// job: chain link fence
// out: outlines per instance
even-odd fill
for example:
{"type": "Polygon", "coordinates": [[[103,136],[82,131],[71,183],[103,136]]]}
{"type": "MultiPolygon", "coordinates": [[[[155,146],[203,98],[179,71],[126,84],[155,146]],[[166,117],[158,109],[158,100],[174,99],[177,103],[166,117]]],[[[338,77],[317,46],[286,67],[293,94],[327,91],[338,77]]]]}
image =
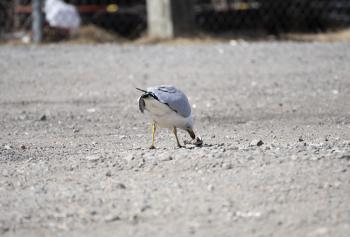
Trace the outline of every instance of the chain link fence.
{"type": "MultiPolygon", "coordinates": [[[[224,33],[247,32],[253,33],[262,32],[275,35],[288,32],[322,32],[344,28],[350,26],[350,0],[194,0],[195,27],[197,32],[205,32],[213,35],[224,33]]],[[[83,25],[92,24],[116,33],[126,38],[134,39],[146,34],[147,26],[146,0],[65,0],[65,2],[76,6],[81,17],[83,25]]],[[[31,0],[0,0],[0,35],[11,32],[22,31],[30,31],[31,23],[31,0]]]]}
{"type": "Polygon", "coordinates": [[[238,0],[196,0],[196,21],[199,28],[205,31],[218,33],[219,32],[255,30],[263,31],[269,34],[278,34],[286,32],[321,32],[350,26],[350,1],[346,0],[238,0]]]}

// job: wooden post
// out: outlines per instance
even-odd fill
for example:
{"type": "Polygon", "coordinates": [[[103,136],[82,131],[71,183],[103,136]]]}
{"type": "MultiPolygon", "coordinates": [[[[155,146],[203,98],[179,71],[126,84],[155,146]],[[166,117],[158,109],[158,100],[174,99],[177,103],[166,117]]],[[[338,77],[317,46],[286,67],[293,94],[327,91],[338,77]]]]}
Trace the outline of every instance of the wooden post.
{"type": "Polygon", "coordinates": [[[33,40],[35,43],[39,43],[42,42],[43,36],[43,20],[42,7],[41,0],[32,0],[32,26],[33,40]]]}
{"type": "Polygon", "coordinates": [[[147,0],[147,11],[148,29],[148,33],[151,38],[163,38],[161,39],[172,38],[178,36],[188,35],[193,33],[194,27],[194,5],[193,0],[147,0]]]}

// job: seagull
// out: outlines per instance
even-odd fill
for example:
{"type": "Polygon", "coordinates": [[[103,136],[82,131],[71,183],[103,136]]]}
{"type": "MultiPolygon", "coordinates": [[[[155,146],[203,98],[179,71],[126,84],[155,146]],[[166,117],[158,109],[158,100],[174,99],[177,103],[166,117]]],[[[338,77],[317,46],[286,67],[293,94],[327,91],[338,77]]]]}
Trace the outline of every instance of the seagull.
{"type": "Polygon", "coordinates": [[[171,85],[162,85],[158,86],[150,87],[145,90],[139,88],[135,88],[143,93],[138,100],[139,104],[139,108],[141,112],[147,114],[151,118],[152,122],[152,144],[149,149],[155,149],[155,133],[157,127],[170,128],[174,134],[176,139],[177,145],[179,148],[183,147],[180,143],[177,134],[177,128],[187,131],[192,139],[196,139],[194,145],[201,146],[202,142],[201,138],[196,136],[193,130],[193,119],[191,109],[187,96],[180,90],[171,85]]]}

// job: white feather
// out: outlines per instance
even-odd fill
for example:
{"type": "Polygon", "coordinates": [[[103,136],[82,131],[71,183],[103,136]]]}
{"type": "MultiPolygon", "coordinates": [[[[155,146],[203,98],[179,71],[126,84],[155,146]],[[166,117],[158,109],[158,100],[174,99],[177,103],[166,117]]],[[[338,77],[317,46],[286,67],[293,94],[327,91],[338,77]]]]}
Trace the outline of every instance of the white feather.
{"type": "Polygon", "coordinates": [[[159,127],[171,128],[175,127],[185,129],[192,128],[193,126],[193,121],[192,114],[191,114],[187,117],[183,117],[171,109],[167,105],[160,102],[151,97],[150,98],[146,98],[144,99],[145,103],[145,113],[148,114],[151,119],[156,122],[159,127]]]}

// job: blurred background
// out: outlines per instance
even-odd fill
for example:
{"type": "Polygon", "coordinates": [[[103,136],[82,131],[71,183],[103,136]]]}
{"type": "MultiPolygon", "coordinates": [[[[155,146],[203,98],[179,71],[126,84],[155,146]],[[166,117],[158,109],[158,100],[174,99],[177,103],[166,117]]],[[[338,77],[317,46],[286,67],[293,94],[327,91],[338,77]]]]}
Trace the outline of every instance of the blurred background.
{"type": "Polygon", "coordinates": [[[0,38],[2,42],[16,41],[24,43],[28,43],[33,40],[37,41],[52,42],[71,39],[89,40],[95,42],[122,41],[129,41],[138,40],[146,37],[157,38],[171,38],[183,36],[198,37],[196,36],[231,38],[243,37],[253,39],[257,39],[267,37],[282,38],[290,34],[316,34],[347,30],[350,25],[350,0],[344,0],[209,0],[63,0],[0,0],[0,38]]]}

